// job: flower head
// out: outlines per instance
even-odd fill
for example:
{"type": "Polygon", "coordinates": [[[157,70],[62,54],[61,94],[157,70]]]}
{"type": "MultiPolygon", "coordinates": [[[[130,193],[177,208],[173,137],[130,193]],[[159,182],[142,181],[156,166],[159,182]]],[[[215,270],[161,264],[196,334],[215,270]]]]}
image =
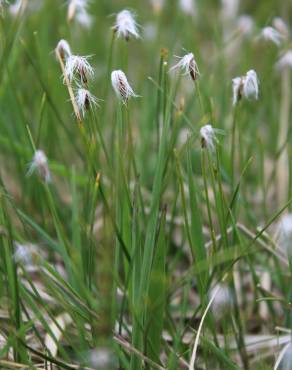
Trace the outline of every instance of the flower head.
{"type": "Polygon", "coordinates": [[[247,99],[253,99],[257,100],[258,99],[259,89],[259,83],[256,72],[253,70],[249,70],[246,74],[246,75],[241,77],[237,77],[232,80],[233,90],[233,105],[236,105],[239,100],[243,97],[247,99]]]}
{"type": "Polygon", "coordinates": [[[179,5],[182,12],[188,15],[194,16],[196,13],[196,7],[195,0],[179,0],[179,5]]]}
{"type": "Polygon", "coordinates": [[[222,17],[227,20],[234,19],[237,15],[239,7],[239,0],[221,0],[222,9],[221,7],[221,9],[222,17]]]}
{"type": "Polygon", "coordinates": [[[71,54],[72,56],[71,50],[69,44],[66,40],[62,39],[58,42],[56,49],[55,48],[56,54],[58,53],[63,61],[65,61],[71,54]]]}
{"type": "Polygon", "coordinates": [[[275,17],[272,22],[273,27],[281,34],[284,39],[288,39],[289,35],[289,29],[287,25],[283,19],[279,17],[275,17]]]}
{"type": "Polygon", "coordinates": [[[283,39],[283,36],[279,31],[272,27],[267,27],[263,28],[259,36],[259,38],[265,40],[265,41],[269,41],[273,43],[278,46],[280,45],[283,39]]]}
{"type": "Polygon", "coordinates": [[[215,293],[216,295],[212,303],[211,309],[215,318],[220,319],[231,308],[233,303],[233,297],[231,291],[228,287],[228,286],[224,284],[220,284],[218,288],[218,285],[211,289],[209,296],[212,297],[215,293]]]}
{"type": "Polygon", "coordinates": [[[36,150],[34,154],[33,158],[29,166],[29,171],[28,169],[27,175],[29,176],[36,171],[41,178],[47,183],[51,182],[51,176],[50,171],[48,166],[48,162],[47,158],[45,154],[42,150],[36,150]]]}
{"type": "Polygon", "coordinates": [[[178,57],[180,58],[180,61],[169,70],[182,69],[184,72],[184,74],[189,74],[192,80],[195,81],[197,78],[199,74],[199,70],[196,61],[195,61],[193,53],[189,53],[182,57],[178,57]]]}
{"type": "Polygon", "coordinates": [[[88,79],[88,77],[93,77],[94,73],[93,69],[89,63],[87,59],[89,58],[87,57],[74,55],[70,55],[67,59],[66,61],[65,68],[65,74],[70,81],[74,80],[76,73],[80,79],[82,83],[87,83],[88,79]]]}
{"type": "Polygon", "coordinates": [[[75,97],[78,108],[82,113],[83,116],[85,116],[86,111],[90,110],[88,109],[93,109],[93,107],[98,106],[98,99],[87,90],[88,89],[79,88],[77,91],[76,95],[75,97]]]}
{"type": "Polygon", "coordinates": [[[67,16],[68,21],[70,22],[78,12],[86,11],[88,6],[89,1],[87,0],[69,0],[69,2],[67,16]]]}
{"type": "Polygon", "coordinates": [[[91,27],[93,23],[93,17],[85,10],[81,10],[77,12],[75,18],[77,23],[81,26],[88,29],[91,28],[91,27]]]}
{"type": "Polygon", "coordinates": [[[129,98],[132,97],[138,97],[138,95],[136,95],[128,82],[127,78],[124,72],[120,70],[116,70],[111,73],[111,80],[113,88],[117,96],[125,103],[126,103],[129,98]]]}
{"type": "Polygon", "coordinates": [[[284,252],[290,257],[292,256],[292,213],[287,213],[282,216],[278,222],[276,231],[277,239],[276,237],[279,246],[282,250],[284,252]]]}
{"type": "Polygon", "coordinates": [[[276,64],[276,68],[279,70],[290,69],[292,68],[292,50],[289,50],[284,54],[282,56],[276,64]]]}
{"type": "Polygon", "coordinates": [[[212,125],[208,124],[200,128],[200,130],[201,144],[202,148],[206,148],[212,150],[214,150],[215,145],[214,143],[216,140],[215,131],[212,125]]]}
{"type": "Polygon", "coordinates": [[[122,36],[128,41],[131,35],[132,37],[139,38],[140,36],[138,30],[137,23],[136,23],[134,14],[128,10],[123,10],[117,14],[116,21],[114,28],[113,28],[115,32],[116,32],[118,37],[122,36]]]}
{"type": "Polygon", "coordinates": [[[24,5],[23,0],[18,0],[14,3],[9,5],[9,11],[12,16],[16,16],[24,9],[24,5]]]}
{"type": "Polygon", "coordinates": [[[248,15],[241,15],[237,20],[237,27],[241,35],[245,36],[249,36],[252,32],[254,28],[254,22],[252,17],[248,15]]]}
{"type": "Polygon", "coordinates": [[[243,88],[243,95],[248,99],[258,99],[259,89],[259,84],[256,72],[253,70],[249,70],[246,74],[244,81],[243,88]]]}

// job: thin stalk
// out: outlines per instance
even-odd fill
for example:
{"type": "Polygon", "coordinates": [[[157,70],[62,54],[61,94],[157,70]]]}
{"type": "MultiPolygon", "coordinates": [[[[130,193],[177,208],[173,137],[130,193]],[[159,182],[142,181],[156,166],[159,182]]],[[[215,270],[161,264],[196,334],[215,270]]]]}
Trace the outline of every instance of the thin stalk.
{"type": "MultiPolygon", "coordinates": [[[[278,146],[280,149],[284,144],[288,135],[289,119],[291,93],[290,70],[287,68],[282,71],[282,96],[280,112],[278,146]]],[[[289,166],[288,151],[287,146],[282,151],[278,159],[278,164],[275,164],[276,172],[276,180],[277,198],[278,204],[282,204],[287,201],[288,194],[289,178],[289,166]]]]}
{"type": "Polygon", "coordinates": [[[207,175],[206,171],[207,167],[206,158],[206,151],[207,149],[202,148],[201,151],[201,162],[202,172],[204,187],[206,203],[207,208],[208,220],[210,229],[211,237],[213,248],[213,252],[216,251],[217,247],[216,237],[213,224],[211,213],[211,207],[210,203],[208,190],[207,175]]]}

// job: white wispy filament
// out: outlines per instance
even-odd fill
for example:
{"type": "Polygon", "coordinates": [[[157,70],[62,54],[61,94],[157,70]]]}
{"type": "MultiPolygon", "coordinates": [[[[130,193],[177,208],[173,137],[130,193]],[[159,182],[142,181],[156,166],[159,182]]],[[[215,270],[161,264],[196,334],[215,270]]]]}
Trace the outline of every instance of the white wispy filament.
{"type": "Polygon", "coordinates": [[[171,68],[170,71],[178,69],[180,69],[183,71],[185,75],[189,74],[192,80],[195,81],[199,74],[199,70],[193,54],[194,53],[189,53],[182,57],[177,57],[180,58],[180,61],[171,68]]]}
{"type": "Polygon", "coordinates": [[[126,40],[129,40],[130,36],[137,38],[141,37],[140,36],[138,30],[137,23],[136,23],[134,14],[128,10],[123,10],[117,14],[116,21],[114,28],[113,28],[117,34],[118,38],[119,37],[123,36],[126,40]]]}
{"type": "Polygon", "coordinates": [[[37,172],[40,177],[47,183],[51,182],[51,176],[46,155],[45,154],[42,150],[36,150],[34,154],[33,158],[29,166],[29,171],[28,169],[27,175],[30,176],[35,172],[37,172]]]}
{"type": "Polygon", "coordinates": [[[272,27],[266,27],[264,28],[263,28],[259,36],[259,38],[265,40],[265,41],[269,41],[273,43],[278,46],[280,45],[283,40],[284,37],[283,36],[279,31],[272,27]]]}
{"type": "Polygon", "coordinates": [[[233,105],[236,105],[241,98],[252,99],[258,100],[259,90],[259,83],[257,75],[255,71],[253,70],[249,70],[246,74],[246,75],[241,77],[237,77],[232,80],[233,88],[233,105]]]}
{"type": "Polygon", "coordinates": [[[68,57],[72,55],[71,50],[71,49],[68,42],[66,40],[62,39],[58,42],[56,49],[55,48],[56,53],[58,53],[63,61],[65,61],[68,57]]]}
{"type": "Polygon", "coordinates": [[[289,50],[284,54],[282,56],[276,64],[276,68],[279,70],[283,70],[287,68],[290,69],[292,68],[292,50],[289,50]]]}
{"type": "Polygon", "coordinates": [[[211,151],[214,150],[215,146],[216,139],[215,132],[214,128],[209,124],[208,124],[200,128],[201,144],[203,146],[201,147],[210,149],[211,151]]]}
{"type": "Polygon", "coordinates": [[[118,98],[122,100],[124,104],[125,103],[126,103],[130,97],[138,97],[133,90],[128,82],[127,78],[124,72],[120,70],[116,70],[111,73],[111,78],[112,86],[118,98]]]}
{"type": "Polygon", "coordinates": [[[83,56],[71,55],[67,58],[65,66],[65,73],[70,82],[71,81],[75,78],[76,74],[77,74],[80,79],[82,83],[87,83],[88,79],[88,78],[92,78],[94,74],[93,68],[92,67],[88,61],[88,57],[83,56]]]}
{"type": "Polygon", "coordinates": [[[79,111],[81,111],[83,116],[85,116],[86,111],[90,110],[88,109],[92,109],[96,106],[98,106],[98,99],[87,90],[88,89],[79,88],[76,93],[75,100],[76,98],[76,101],[79,111]]]}

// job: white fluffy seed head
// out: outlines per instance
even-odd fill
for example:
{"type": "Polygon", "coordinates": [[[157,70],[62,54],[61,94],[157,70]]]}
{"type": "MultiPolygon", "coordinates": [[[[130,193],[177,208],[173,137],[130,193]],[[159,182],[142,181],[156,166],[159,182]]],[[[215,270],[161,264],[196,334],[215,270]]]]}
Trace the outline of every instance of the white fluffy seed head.
{"type": "Polygon", "coordinates": [[[241,77],[237,77],[232,79],[233,97],[233,105],[236,105],[239,100],[241,99],[242,95],[243,82],[243,78],[241,77]]]}
{"type": "Polygon", "coordinates": [[[179,6],[182,12],[186,14],[187,15],[195,16],[196,14],[196,0],[179,0],[179,6]]]}
{"type": "Polygon", "coordinates": [[[292,50],[288,50],[285,54],[283,54],[281,58],[280,58],[276,64],[276,69],[281,70],[287,69],[291,69],[292,67],[292,50]]]}
{"type": "Polygon", "coordinates": [[[38,174],[42,179],[44,181],[47,183],[51,182],[51,176],[46,155],[45,154],[42,150],[36,150],[34,154],[33,158],[29,166],[29,169],[27,173],[28,176],[32,175],[35,172],[39,173],[38,174]]]}
{"type": "Polygon", "coordinates": [[[272,22],[273,27],[282,35],[284,39],[288,39],[289,35],[289,29],[287,25],[284,20],[280,17],[275,17],[272,22]]]}
{"type": "Polygon", "coordinates": [[[243,98],[249,99],[253,99],[257,100],[258,99],[259,91],[259,83],[257,75],[255,71],[253,70],[249,70],[246,74],[245,76],[239,77],[232,79],[233,97],[233,105],[235,105],[243,98]]]}
{"type": "Polygon", "coordinates": [[[63,61],[64,61],[71,55],[72,55],[70,46],[68,42],[66,40],[62,39],[58,42],[56,49],[55,48],[56,53],[58,53],[63,61]]]}
{"type": "Polygon", "coordinates": [[[14,3],[9,5],[9,13],[13,16],[17,16],[24,8],[24,4],[23,0],[18,0],[14,3]]]}
{"type": "Polygon", "coordinates": [[[201,144],[202,148],[206,148],[212,150],[210,151],[214,150],[215,146],[216,139],[215,132],[214,128],[209,124],[206,125],[200,128],[200,130],[201,144]]]}
{"type": "Polygon", "coordinates": [[[82,27],[89,29],[90,29],[93,23],[93,17],[85,10],[79,10],[81,11],[77,11],[76,14],[75,19],[78,24],[82,27]]]}
{"type": "Polygon", "coordinates": [[[246,74],[244,81],[243,88],[243,94],[245,98],[249,99],[253,99],[257,100],[258,99],[259,89],[259,83],[257,75],[255,71],[253,70],[249,70],[246,74]]]}
{"type": "Polygon", "coordinates": [[[254,29],[254,21],[252,17],[248,15],[243,15],[237,18],[237,27],[239,31],[242,36],[246,37],[251,35],[254,29]]]}
{"type": "Polygon", "coordinates": [[[38,251],[38,247],[35,245],[30,243],[24,244],[14,241],[14,253],[13,257],[15,262],[24,264],[28,268],[33,265],[33,260],[35,256],[36,256],[38,251]]]}
{"type": "Polygon", "coordinates": [[[283,40],[283,36],[279,31],[272,27],[267,27],[263,28],[259,36],[259,38],[269,42],[271,42],[278,46],[280,45],[283,40]]]}
{"type": "Polygon", "coordinates": [[[184,73],[185,75],[189,75],[193,81],[195,81],[199,75],[199,71],[198,66],[195,60],[194,55],[193,53],[189,53],[181,57],[177,57],[181,60],[171,68],[170,71],[178,69],[181,69],[184,73]]]}
{"type": "Polygon", "coordinates": [[[128,41],[131,35],[132,37],[138,38],[140,37],[137,24],[135,20],[135,16],[131,11],[127,10],[123,10],[117,14],[116,21],[114,28],[115,33],[116,32],[118,37],[123,37],[128,41]]]}
{"type": "Polygon", "coordinates": [[[90,366],[94,367],[94,368],[102,370],[115,368],[116,363],[116,359],[114,353],[108,348],[106,347],[102,348],[103,347],[90,351],[89,356],[89,362],[90,366]]]}
{"type": "Polygon", "coordinates": [[[276,232],[276,237],[277,243],[281,249],[281,250],[287,254],[287,256],[292,257],[292,213],[287,213],[281,217],[277,225],[276,232]]]}
{"type": "Polygon", "coordinates": [[[94,107],[98,106],[98,99],[87,90],[88,89],[79,88],[76,92],[75,98],[79,111],[81,111],[82,115],[85,116],[86,111],[87,111],[94,108],[94,107]]]}
{"type": "Polygon", "coordinates": [[[77,14],[80,12],[86,12],[89,2],[88,0],[69,0],[67,16],[67,19],[70,23],[75,16],[77,14]]]}
{"type": "Polygon", "coordinates": [[[136,95],[128,82],[127,78],[124,72],[120,70],[116,70],[111,73],[111,78],[112,86],[118,98],[122,100],[124,104],[125,103],[127,102],[129,98],[133,97],[137,97],[139,95],[136,95]]]}
{"type": "MultiPolygon", "coordinates": [[[[233,297],[230,288],[229,289],[227,285],[220,284],[219,289],[212,303],[211,309],[213,314],[216,319],[220,319],[227,314],[230,313],[230,310],[233,304],[233,297]]],[[[212,288],[209,294],[209,298],[213,297],[213,296],[218,288],[218,286],[214,286],[216,287],[212,288]]]]}
{"type": "Polygon", "coordinates": [[[221,0],[221,10],[222,18],[226,20],[234,19],[237,16],[239,8],[239,0],[221,0]]]}
{"type": "Polygon", "coordinates": [[[94,74],[93,68],[91,66],[88,61],[88,57],[83,56],[71,55],[67,58],[65,66],[65,73],[67,78],[71,81],[75,79],[77,75],[80,80],[83,84],[88,82],[88,78],[92,78],[94,74]]]}

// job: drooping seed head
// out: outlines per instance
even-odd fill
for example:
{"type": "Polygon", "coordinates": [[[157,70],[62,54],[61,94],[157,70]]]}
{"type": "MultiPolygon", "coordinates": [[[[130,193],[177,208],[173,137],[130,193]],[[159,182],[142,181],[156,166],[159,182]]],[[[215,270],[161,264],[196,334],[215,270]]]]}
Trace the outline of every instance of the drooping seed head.
{"type": "Polygon", "coordinates": [[[244,81],[243,88],[243,94],[245,98],[249,99],[253,99],[257,100],[258,99],[259,89],[259,83],[257,75],[255,71],[253,70],[249,70],[246,74],[244,81]]]}
{"type": "Polygon", "coordinates": [[[68,10],[67,14],[67,18],[68,22],[72,21],[72,20],[78,12],[87,11],[87,9],[89,2],[88,0],[69,0],[68,10]]]}
{"type": "Polygon", "coordinates": [[[90,29],[93,23],[93,17],[85,10],[80,10],[76,12],[76,14],[75,19],[78,24],[82,27],[87,28],[85,29],[90,29]]]}
{"type": "Polygon", "coordinates": [[[195,0],[179,0],[179,6],[182,12],[187,15],[194,16],[196,15],[196,4],[195,0]]]}
{"type": "Polygon", "coordinates": [[[226,20],[231,20],[233,19],[237,16],[239,8],[239,1],[241,0],[221,0],[221,10],[222,18],[226,20]]]}
{"type": "Polygon", "coordinates": [[[250,36],[252,33],[254,29],[254,21],[252,17],[248,15],[243,15],[237,18],[237,28],[239,32],[239,34],[245,37],[250,36]]]}
{"type": "Polygon", "coordinates": [[[71,55],[67,58],[65,66],[65,73],[70,82],[71,81],[77,76],[75,75],[77,75],[81,82],[86,84],[88,82],[88,78],[92,78],[94,74],[93,68],[92,67],[89,63],[88,61],[88,57],[83,56],[71,55]]]}
{"type": "Polygon", "coordinates": [[[9,12],[12,16],[16,16],[21,12],[22,12],[24,8],[24,4],[23,0],[18,0],[14,3],[9,5],[9,12]]]}
{"type": "Polygon", "coordinates": [[[177,57],[180,58],[180,61],[171,68],[170,71],[178,69],[181,69],[184,73],[186,75],[188,74],[194,82],[196,80],[199,75],[199,70],[196,62],[193,53],[189,53],[181,57],[177,57]]]}
{"type": "Polygon", "coordinates": [[[276,231],[276,238],[277,243],[280,248],[288,257],[292,257],[292,213],[288,213],[283,215],[280,219],[277,224],[276,231]]]}
{"type": "Polygon", "coordinates": [[[289,37],[289,28],[285,22],[281,17],[275,17],[272,22],[273,27],[282,35],[284,39],[288,39],[289,37]]]}
{"type": "Polygon", "coordinates": [[[259,39],[262,39],[266,41],[274,43],[275,45],[279,46],[283,40],[283,35],[273,27],[267,27],[263,28],[259,36],[259,39]]]}
{"type": "Polygon", "coordinates": [[[76,93],[75,97],[76,101],[79,111],[81,111],[82,115],[85,116],[86,111],[87,111],[94,108],[94,107],[98,106],[98,99],[87,90],[88,89],[79,88],[76,93]]]}
{"type": "Polygon", "coordinates": [[[249,70],[246,74],[245,76],[239,77],[232,79],[233,97],[233,105],[235,105],[243,98],[249,99],[253,99],[257,100],[258,99],[259,91],[259,83],[257,75],[255,71],[253,70],[249,70]]]}
{"type": "Polygon", "coordinates": [[[213,287],[209,293],[209,297],[211,297],[215,294],[215,290],[217,293],[212,303],[211,309],[213,314],[216,319],[220,319],[221,318],[226,314],[230,313],[230,310],[233,304],[233,297],[231,291],[228,287],[228,286],[224,284],[220,284],[219,286],[219,290],[218,291],[218,286],[213,287]]]}
{"type": "Polygon", "coordinates": [[[206,125],[200,128],[200,130],[201,144],[202,148],[206,148],[211,150],[212,151],[214,150],[215,146],[216,139],[215,132],[214,128],[209,124],[206,125]]]}
{"type": "Polygon", "coordinates": [[[233,105],[236,105],[239,100],[241,100],[243,92],[243,78],[241,77],[237,77],[232,79],[233,93],[233,105]]]}
{"type": "Polygon", "coordinates": [[[125,103],[127,102],[129,98],[134,97],[138,97],[133,90],[128,82],[127,78],[124,72],[120,70],[116,70],[111,73],[111,78],[112,86],[118,98],[122,100],[124,104],[125,103]]]}
{"type": "Polygon", "coordinates": [[[71,54],[72,56],[71,49],[68,42],[66,40],[62,39],[58,42],[56,49],[55,48],[56,53],[58,53],[63,61],[65,61],[71,54]]]}
{"type": "Polygon", "coordinates": [[[287,69],[292,69],[292,50],[288,50],[285,54],[283,54],[276,64],[276,69],[281,70],[279,71],[287,69]]]}
{"type": "Polygon", "coordinates": [[[36,150],[34,154],[33,158],[29,166],[29,171],[28,169],[27,175],[30,176],[35,172],[39,173],[38,174],[42,179],[44,181],[47,183],[51,182],[51,176],[46,155],[45,154],[42,150],[36,150]]]}
{"type": "Polygon", "coordinates": [[[115,26],[113,28],[115,32],[116,32],[118,37],[123,37],[128,41],[131,35],[132,37],[138,38],[140,37],[137,24],[135,20],[135,16],[134,15],[131,11],[127,10],[123,10],[117,14],[115,26]]]}

